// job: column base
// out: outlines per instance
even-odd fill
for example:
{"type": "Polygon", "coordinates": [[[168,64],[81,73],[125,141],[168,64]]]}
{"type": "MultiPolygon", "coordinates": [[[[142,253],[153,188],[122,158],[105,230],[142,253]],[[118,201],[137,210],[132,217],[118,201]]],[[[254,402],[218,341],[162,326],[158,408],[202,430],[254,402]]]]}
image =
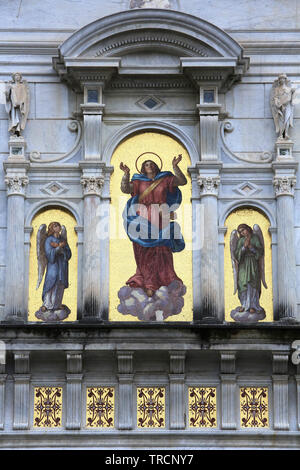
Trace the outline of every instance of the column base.
{"type": "Polygon", "coordinates": [[[8,323],[23,324],[27,323],[27,320],[23,318],[12,315],[7,315],[0,323],[8,323]]]}
{"type": "Polygon", "coordinates": [[[284,317],[280,319],[275,323],[286,324],[291,324],[291,325],[293,324],[298,325],[300,323],[299,319],[298,321],[295,317],[284,317]]]}

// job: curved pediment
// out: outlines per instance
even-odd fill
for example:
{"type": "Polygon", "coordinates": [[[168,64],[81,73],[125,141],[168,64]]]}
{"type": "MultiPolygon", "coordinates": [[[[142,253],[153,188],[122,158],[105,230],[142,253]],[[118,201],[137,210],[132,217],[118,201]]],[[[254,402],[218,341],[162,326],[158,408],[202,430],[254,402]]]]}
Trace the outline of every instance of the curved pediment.
{"type": "Polygon", "coordinates": [[[53,59],[54,67],[64,81],[70,83],[73,88],[81,89],[84,83],[95,81],[107,83],[113,78],[129,82],[126,77],[155,77],[172,76],[174,80],[183,79],[194,86],[202,82],[212,81],[220,89],[226,90],[246,71],[249,61],[243,57],[243,50],[239,44],[226,33],[214,25],[196,17],[176,11],[152,9],[126,11],[102,18],[82,28],[70,36],[59,48],[59,56],[53,59]]]}
{"type": "Polygon", "coordinates": [[[242,47],[226,33],[214,25],[196,17],[176,11],[164,10],[143,9],[123,12],[99,19],[85,26],[70,36],[60,47],[60,54],[64,57],[77,57],[122,56],[140,46],[152,49],[156,47],[177,51],[179,55],[211,57],[242,57],[242,47]]]}

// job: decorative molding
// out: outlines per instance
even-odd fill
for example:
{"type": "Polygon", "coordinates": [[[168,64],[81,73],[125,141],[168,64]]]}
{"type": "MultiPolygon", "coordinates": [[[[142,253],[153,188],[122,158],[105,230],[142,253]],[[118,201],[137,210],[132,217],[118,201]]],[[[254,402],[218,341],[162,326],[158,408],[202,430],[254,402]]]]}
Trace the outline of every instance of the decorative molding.
{"type": "Polygon", "coordinates": [[[231,191],[237,192],[236,193],[245,197],[249,197],[253,196],[258,193],[262,191],[262,189],[252,182],[248,181],[247,181],[240,184],[235,188],[231,191]]]}
{"type": "Polygon", "coordinates": [[[104,182],[104,178],[102,177],[96,177],[92,176],[86,177],[88,176],[85,176],[81,177],[81,184],[83,187],[84,196],[88,196],[93,195],[101,196],[102,189],[104,182]]]}
{"type": "Polygon", "coordinates": [[[194,89],[191,81],[186,78],[167,78],[153,77],[152,76],[150,80],[149,77],[143,78],[129,78],[117,77],[110,82],[108,89],[153,89],[177,89],[181,88],[186,89],[194,89]]]}
{"type": "Polygon", "coordinates": [[[236,57],[243,60],[243,51],[240,45],[231,36],[214,25],[206,21],[191,15],[177,11],[160,9],[138,9],[136,10],[123,11],[119,13],[101,18],[81,28],[69,36],[60,47],[60,57],[82,57],[98,45],[100,41],[104,42],[117,33],[118,37],[115,41],[123,39],[125,34],[134,37],[133,31],[138,31],[134,34],[145,35],[145,31],[151,31],[150,35],[156,36],[161,33],[163,37],[171,30],[173,35],[178,35],[184,44],[187,40],[191,43],[197,42],[202,49],[203,44],[209,49],[214,51],[216,56],[225,57],[236,57]]]}
{"type": "Polygon", "coordinates": [[[234,131],[234,126],[230,121],[226,120],[221,123],[220,130],[221,142],[224,152],[228,154],[232,159],[238,162],[242,161],[243,162],[255,164],[259,163],[263,164],[268,163],[272,161],[273,157],[272,153],[270,151],[260,152],[242,152],[234,153],[227,145],[225,138],[225,132],[230,133],[234,131]]]}
{"type": "Polygon", "coordinates": [[[275,197],[284,196],[294,196],[294,191],[296,184],[296,177],[294,176],[286,176],[278,177],[278,176],[273,179],[273,183],[275,191],[275,197]]]}
{"type": "Polygon", "coordinates": [[[56,196],[66,193],[68,190],[68,188],[64,185],[58,181],[53,181],[49,183],[45,186],[46,187],[41,188],[41,192],[42,192],[53,197],[56,196]]]}
{"type": "Polygon", "coordinates": [[[149,112],[156,110],[155,111],[162,107],[165,103],[164,101],[157,97],[153,95],[147,95],[149,96],[145,96],[137,101],[135,104],[143,109],[147,110],[149,112]]]}
{"type": "Polygon", "coordinates": [[[77,136],[74,145],[70,151],[62,155],[45,159],[41,159],[41,153],[38,151],[32,151],[29,156],[30,160],[33,162],[44,164],[51,163],[59,161],[66,160],[73,157],[78,151],[81,145],[82,126],[79,120],[73,120],[68,123],[68,128],[70,132],[76,132],[77,136]]]}
{"type": "Polygon", "coordinates": [[[182,37],[179,37],[174,34],[160,34],[157,32],[150,31],[145,34],[138,31],[131,37],[126,36],[126,37],[103,47],[95,53],[95,57],[111,54],[116,54],[115,50],[120,49],[129,48],[130,46],[138,44],[140,48],[140,44],[154,45],[160,48],[165,45],[171,46],[175,48],[190,52],[190,55],[205,57],[211,57],[213,50],[206,47],[197,47],[195,44],[196,41],[192,41],[191,39],[187,40],[182,37]]]}
{"type": "Polygon", "coordinates": [[[220,183],[220,177],[215,177],[209,176],[203,177],[205,176],[198,176],[197,181],[200,188],[201,196],[205,196],[209,195],[214,196],[218,196],[219,187],[220,183]]]}
{"type": "Polygon", "coordinates": [[[27,176],[6,176],[5,178],[5,182],[7,186],[7,194],[8,196],[13,195],[20,195],[25,196],[25,189],[28,184],[29,184],[29,180],[27,176]]]}

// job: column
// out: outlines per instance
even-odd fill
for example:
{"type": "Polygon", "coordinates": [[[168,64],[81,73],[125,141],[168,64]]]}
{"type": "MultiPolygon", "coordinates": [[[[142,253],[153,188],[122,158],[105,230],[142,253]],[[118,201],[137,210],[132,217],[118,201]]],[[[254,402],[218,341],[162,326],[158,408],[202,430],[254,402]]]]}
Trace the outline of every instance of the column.
{"type": "Polygon", "coordinates": [[[222,316],[220,303],[219,272],[219,259],[218,254],[219,250],[218,235],[218,192],[220,181],[218,166],[214,172],[212,167],[208,168],[209,173],[207,173],[207,169],[200,167],[198,179],[198,183],[200,192],[201,203],[204,211],[204,224],[201,228],[203,231],[203,243],[200,252],[200,302],[201,308],[200,312],[202,321],[209,322],[215,322],[223,320],[222,316]]]}
{"type": "Polygon", "coordinates": [[[6,252],[8,255],[6,261],[5,307],[4,312],[6,321],[24,322],[27,318],[27,307],[24,303],[25,256],[24,253],[24,209],[25,189],[28,184],[27,170],[30,164],[22,158],[10,157],[4,163],[4,167],[6,172],[5,181],[7,188],[7,237],[6,252]]]}
{"type": "Polygon", "coordinates": [[[185,351],[175,351],[170,353],[170,372],[169,376],[170,386],[170,429],[185,429],[186,424],[185,421],[185,357],[185,351]]]}
{"type": "Polygon", "coordinates": [[[288,396],[288,366],[289,354],[285,353],[279,353],[275,352],[273,355],[273,374],[272,378],[273,382],[273,405],[274,427],[275,430],[289,430],[289,419],[288,396]]]}
{"type": "Polygon", "coordinates": [[[14,378],[14,407],[13,430],[24,430],[29,429],[29,412],[30,398],[29,394],[30,388],[30,377],[29,352],[19,352],[14,354],[14,365],[15,369],[14,378]]]}
{"type": "Polygon", "coordinates": [[[83,235],[84,237],[83,231],[83,227],[76,226],[75,231],[77,235],[77,249],[78,263],[77,286],[77,320],[81,320],[82,318],[83,306],[83,298],[82,294],[83,290],[83,279],[84,275],[83,270],[83,235]]]}
{"type": "Polygon", "coordinates": [[[133,352],[129,351],[117,351],[118,367],[119,395],[119,430],[128,430],[133,428],[133,376],[134,378],[133,369],[133,352]]]}
{"type": "Polygon", "coordinates": [[[214,322],[223,321],[223,313],[221,308],[220,295],[219,261],[218,226],[218,194],[220,182],[220,178],[219,174],[223,164],[218,160],[218,144],[219,122],[219,114],[222,106],[218,104],[218,91],[217,86],[200,86],[200,87],[200,104],[198,105],[200,126],[200,155],[201,163],[197,164],[198,170],[198,181],[201,203],[204,214],[203,235],[203,241],[200,253],[200,320],[204,322],[214,322]]]}
{"type": "Polygon", "coordinates": [[[235,365],[236,353],[232,352],[222,351],[220,354],[220,367],[221,373],[220,377],[221,381],[221,425],[222,429],[232,430],[237,428],[236,420],[236,382],[235,365]]]}
{"type": "Polygon", "coordinates": [[[82,371],[82,354],[77,352],[69,352],[66,354],[67,366],[67,370],[66,379],[67,383],[66,387],[67,397],[66,425],[66,429],[80,430],[81,426],[82,398],[82,380],[83,376],[82,371]]]}
{"type": "Polygon", "coordinates": [[[6,364],[5,352],[4,347],[0,352],[0,382],[0,430],[4,430],[5,420],[5,390],[7,374],[5,374],[5,362],[6,364]]]}
{"type": "Polygon", "coordinates": [[[296,286],[296,267],[295,250],[294,227],[294,188],[296,184],[296,179],[293,169],[289,172],[279,164],[273,164],[276,170],[274,181],[275,195],[277,202],[277,245],[278,261],[277,265],[278,289],[278,312],[275,312],[278,319],[283,322],[294,322],[296,318],[297,307],[296,286]],[[285,173],[282,173],[282,169],[285,173]]]}
{"type": "Polygon", "coordinates": [[[83,254],[83,269],[82,290],[83,296],[82,321],[97,321],[107,319],[108,311],[103,309],[101,301],[101,285],[100,281],[101,273],[101,241],[97,233],[98,225],[100,222],[99,215],[101,200],[101,192],[104,181],[102,170],[105,163],[99,162],[80,162],[79,164],[83,172],[81,183],[83,187],[84,207],[84,231],[83,254]]]}

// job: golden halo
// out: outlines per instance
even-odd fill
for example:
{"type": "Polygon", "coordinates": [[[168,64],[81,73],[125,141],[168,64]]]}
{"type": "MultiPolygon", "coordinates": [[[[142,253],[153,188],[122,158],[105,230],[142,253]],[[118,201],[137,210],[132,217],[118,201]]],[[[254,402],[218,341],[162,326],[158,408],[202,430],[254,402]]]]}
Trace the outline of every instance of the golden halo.
{"type": "MultiPolygon", "coordinates": [[[[145,155],[153,155],[157,157],[159,159],[160,165],[157,166],[160,167],[159,171],[161,171],[163,166],[163,163],[161,158],[156,153],[152,152],[145,152],[138,156],[138,158],[136,160],[135,165],[137,170],[141,175],[141,172],[138,167],[138,162],[141,157],[145,155]]],[[[155,159],[151,158],[150,158],[146,160],[151,160],[155,162],[155,159]]]]}

